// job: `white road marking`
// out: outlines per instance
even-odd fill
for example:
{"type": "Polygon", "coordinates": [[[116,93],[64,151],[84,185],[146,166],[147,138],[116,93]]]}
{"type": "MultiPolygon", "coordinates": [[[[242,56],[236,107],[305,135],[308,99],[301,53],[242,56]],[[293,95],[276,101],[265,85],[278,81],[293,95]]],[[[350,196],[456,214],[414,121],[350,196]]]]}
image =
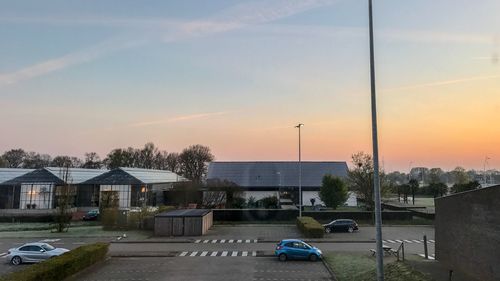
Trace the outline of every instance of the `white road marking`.
{"type": "Polygon", "coordinates": [[[224,257],[228,255],[228,251],[223,251],[221,255],[222,256],[224,257]]]}
{"type": "Polygon", "coordinates": [[[395,240],[396,242],[400,243],[404,242],[401,240],[395,240]]]}
{"type": "Polygon", "coordinates": [[[414,241],[416,243],[422,244],[420,243],[423,243],[418,240],[411,240],[414,241]]]}
{"type": "Polygon", "coordinates": [[[213,252],[212,252],[210,256],[212,257],[217,256],[218,251],[217,253],[217,251],[213,252]]]}
{"type": "Polygon", "coordinates": [[[4,253],[0,253],[0,257],[2,257],[8,254],[5,252],[4,253]]]}
{"type": "Polygon", "coordinates": [[[190,256],[192,257],[197,255],[198,251],[195,251],[191,253],[190,256]]]}
{"type": "Polygon", "coordinates": [[[208,251],[203,251],[200,256],[202,256],[202,257],[207,255],[208,253],[208,251]]]}
{"type": "Polygon", "coordinates": [[[253,243],[257,243],[257,239],[252,240],[255,242],[253,243]]]}
{"type": "Polygon", "coordinates": [[[61,239],[46,239],[39,241],[42,242],[49,243],[52,242],[56,242],[60,240],[61,239]]]}
{"type": "Polygon", "coordinates": [[[212,240],[211,243],[216,243],[218,241],[216,240],[212,240]]]}
{"type": "Polygon", "coordinates": [[[187,255],[189,253],[187,252],[183,252],[178,256],[181,256],[182,257],[187,255]]]}
{"type": "Polygon", "coordinates": [[[208,243],[210,241],[208,240],[204,240],[203,243],[208,243]]]}
{"type": "Polygon", "coordinates": [[[387,239],[389,240],[386,241],[389,241],[391,243],[397,243],[395,241],[387,239]]]}
{"type": "Polygon", "coordinates": [[[435,240],[428,240],[429,242],[434,243],[435,243],[435,240]]]}
{"type": "Polygon", "coordinates": [[[249,238],[248,240],[245,240],[245,243],[250,243],[250,242],[249,238]]]}
{"type": "Polygon", "coordinates": [[[200,243],[202,241],[200,240],[196,240],[195,243],[200,243]]]}
{"type": "Polygon", "coordinates": [[[228,243],[233,243],[235,241],[232,239],[228,241],[230,242],[228,243]]]}
{"type": "Polygon", "coordinates": [[[403,240],[408,243],[414,243],[412,241],[408,240],[403,240]]]}
{"type": "Polygon", "coordinates": [[[75,245],[83,245],[87,243],[85,242],[75,242],[71,244],[75,245]]]}
{"type": "Polygon", "coordinates": [[[227,240],[223,239],[219,242],[221,243],[225,243],[225,241],[227,240]]]}
{"type": "Polygon", "coordinates": [[[238,252],[237,251],[233,251],[231,255],[231,256],[235,257],[233,256],[237,256],[238,252]]]}
{"type": "Polygon", "coordinates": [[[247,255],[248,257],[248,252],[247,251],[243,251],[242,254],[242,256],[246,257],[247,255]]]}
{"type": "Polygon", "coordinates": [[[253,257],[257,256],[256,255],[256,251],[253,251],[252,254],[253,257]]]}
{"type": "Polygon", "coordinates": [[[242,243],[242,240],[237,240],[237,243],[242,243]]]}

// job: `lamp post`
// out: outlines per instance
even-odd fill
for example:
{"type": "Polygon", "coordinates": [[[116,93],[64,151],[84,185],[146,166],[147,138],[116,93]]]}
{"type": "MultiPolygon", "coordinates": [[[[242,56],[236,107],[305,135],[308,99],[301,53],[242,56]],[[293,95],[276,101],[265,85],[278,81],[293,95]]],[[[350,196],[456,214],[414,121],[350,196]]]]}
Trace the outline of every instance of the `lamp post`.
{"type": "Polygon", "coordinates": [[[301,127],[305,125],[301,123],[300,123],[294,128],[298,128],[299,134],[299,176],[299,217],[303,216],[302,215],[302,190],[301,185],[302,185],[301,181],[302,176],[301,159],[301,127]]]}
{"type": "Polygon", "coordinates": [[[375,74],[373,29],[373,23],[372,0],[369,0],[369,34],[370,56],[371,99],[372,127],[373,156],[374,166],[374,191],[376,238],[376,256],[377,278],[378,281],[384,281],[383,262],[382,232],[381,226],[382,222],[381,215],[380,186],[379,171],[378,139],[377,126],[376,99],[375,74]]]}

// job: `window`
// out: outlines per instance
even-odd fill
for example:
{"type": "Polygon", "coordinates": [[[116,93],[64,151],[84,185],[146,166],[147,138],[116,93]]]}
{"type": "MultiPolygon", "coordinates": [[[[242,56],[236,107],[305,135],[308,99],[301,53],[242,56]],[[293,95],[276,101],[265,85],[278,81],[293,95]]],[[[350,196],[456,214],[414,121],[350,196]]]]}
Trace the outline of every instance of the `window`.
{"type": "Polygon", "coordinates": [[[20,205],[20,209],[51,209],[53,205],[53,184],[49,183],[35,183],[31,184],[21,184],[20,205]]]}
{"type": "Polygon", "coordinates": [[[23,247],[22,247],[18,250],[21,251],[30,251],[30,247],[32,246],[25,246],[23,247]]]}
{"type": "MultiPolygon", "coordinates": [[[[130,201],[131,203],[130,196],[131,186],[129,185],[101,185],[100,188],[101,196],[103,192],[111,192],[115,193],[118,198],[118,207],[122,209],[130,208],[130,201]]],[[[103,196],[100,197],[103,198],[103,196]]]]}
{"type": "Polygon", "coordinates": [[[55,249],[55,247],[52,247],[54,246],[47,244],[45,244],[41,246],[45,251],[50,251],[55,249]]]}

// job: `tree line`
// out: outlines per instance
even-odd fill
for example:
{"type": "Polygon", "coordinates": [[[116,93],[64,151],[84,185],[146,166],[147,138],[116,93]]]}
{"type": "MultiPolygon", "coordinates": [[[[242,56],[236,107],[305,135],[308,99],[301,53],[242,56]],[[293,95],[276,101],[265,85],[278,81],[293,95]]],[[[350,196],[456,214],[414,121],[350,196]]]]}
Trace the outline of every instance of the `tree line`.
{"type": "Polygon", "coordinates": [[[0,156],[0,167],[7,168],[24,168],[35,169],[47,167],[59,167],[99,169],[103,168],[112,169],[120,167],[142,168],[147,169],[168,170],[176,173],[196,182],[201,182],[207,171],[207,163],[213,161],[215,158],[211,152],[209,147],[201,145],[192,145],[184,149],[180,153],[174,152],[168,152],[160,149],[150,142],[145,144],[143,148],[119,148],[111,150],[103,160],[96,152],[89,152],[85,154],[83,159],[72,156],[61,155],[53,157],[47,154],[42,154],[32,151],[28,152],[20,148],[6,151],[0,156]]]}
{"type": "MultiPolygon", "coordinates": [[[[382,196],[387,196],[390,194],[397,194],[398,200],[403,200],[404,203],[409,203],[407,199],[411,198],[414,205],[415,195],[427,195],[435,197],[443,196],[450,193],[456,193],[480,188],[480,183],[476,180],[477,174],[474,170],[468,171],[461,167],[456,167],[453,171],[445,172],[439,168],[426,169],[421,167],[417,172],[407,174],[399,172],[394,172],[387,174],[381,169],[380,174],[381,192],[382,196]]],[[[357,197],[363,202],[368,210],[374,210],[373,176],[374,172],[373,161],[372,156],[363,152],[360,152],[352,155],[352,168],[348,170],[348,175],[346,179],[339,178],[329,175],[324,176],[321,188],[319,194],[320,199],[329,207],[336,208],[344,203],[347,199],[348,191],[352,191],[356,193],[357,197]]]]}

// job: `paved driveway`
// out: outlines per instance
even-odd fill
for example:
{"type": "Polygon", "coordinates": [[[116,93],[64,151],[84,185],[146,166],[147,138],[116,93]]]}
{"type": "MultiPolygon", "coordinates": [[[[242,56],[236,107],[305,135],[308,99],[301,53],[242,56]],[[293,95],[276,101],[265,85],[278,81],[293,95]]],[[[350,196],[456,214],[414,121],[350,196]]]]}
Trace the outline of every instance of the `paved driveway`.
{"type": "Polygon", "coordinates": [[[92,268],[72,279],[78,281],[111,281],[115,280],[128,281],[168,280],[185,281],[225,281],[271,281],[275,280],[288,281],[297,281],[330,280],[330,276],[322,262],[294,261],[280,262],[275,258],[232,256],[223,257],[219,256],[208,257],[143,258],[111,258],[101,266],[92,268]]]}

